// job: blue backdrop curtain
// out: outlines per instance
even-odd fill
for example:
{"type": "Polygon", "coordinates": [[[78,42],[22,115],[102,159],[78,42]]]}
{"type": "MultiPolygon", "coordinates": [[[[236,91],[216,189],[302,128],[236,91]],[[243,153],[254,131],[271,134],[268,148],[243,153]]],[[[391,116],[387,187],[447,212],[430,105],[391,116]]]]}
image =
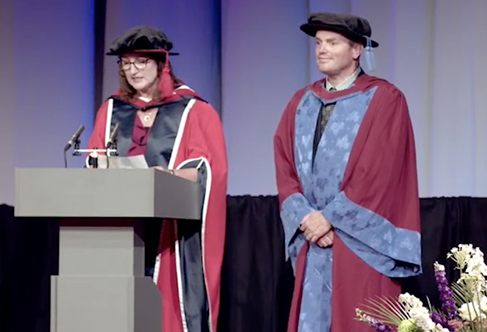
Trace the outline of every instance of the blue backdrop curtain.
{"type": "MultiPolygon", "coordinates": [[[[38,8],[36,0],[2,0],[0,14],[0,40],[2,47],[0,58],[0,139],[2,145],[0,163],[0,203],[14,204],[14,167],[63,167],[62,148],[66,141],[82,123],[87,129],[81,138],[83,147],[92,128],[94,112],[106,98],[116,90],[118,84],[116,59],[104,55],[112,41],[127,29],[136,25],[149,24],[168,33],[181,55],[171,58],[176,73],[213,105],[222,116],[228,149],[229,169],[229,194],[276,194],[273,159],[272,138],[283,109],[295,91],[323,76],[316,70],[311,39],[298,29],[312,11],[326,11],[362,15],[370,21],[374,38],[381,43],[376,50],[377,71],[372,74],[389,80],[404,92],[409,105],[416,141],[420,197],[453,196],[487,196],[487,188],[487,125],[486,104],[487,68],[483,62],[487,54],[487,43],[475,42],[484,39],[487,23],[483,15],[487,10],[486,0],[471,0],[466,2],[435,0],[386,1],[368,0],[266,0],[258,1],[216,0],[145,0],[49,1],[38,8]]],[[[82,158],[69,158],[69,166],[82,166],[82,158]]]]}

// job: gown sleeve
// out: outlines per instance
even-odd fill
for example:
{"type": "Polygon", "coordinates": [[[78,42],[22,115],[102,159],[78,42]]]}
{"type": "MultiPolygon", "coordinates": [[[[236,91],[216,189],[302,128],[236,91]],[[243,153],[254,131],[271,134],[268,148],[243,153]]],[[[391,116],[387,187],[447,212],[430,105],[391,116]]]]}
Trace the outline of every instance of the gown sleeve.
{"type": "Polygon", "coordinates": [[[202,208],[202,238],[204,249],[204,269],[213,320],[212,325],[216,327],[218,307],[218,301],[220,297],[220,285],[226,229],[226,206],[227,184],[227,157],[223,129],[218,113],[208,103],[197,100],[189,113],[185,130],[184,140],[181,145],[183,149],[182,156],[178,156],[177,169],[198,168],[198,180],[204,192],[204,200],[202,208]]]}
{"type": "Polygon", "coordinates": [[[293,266],[300,248],[304,244],[303,237],[297,238],[300,233],[299,226],[304,217],[314,210],[309,203],[303,194],[303,192],[296,168],[295,162],[294,145],[295,119],[296,111],[301,100],[307,89],[302,89],[294,95],[286,107],[277,128],[274,138],[274,156],[276,177],[280,209],[280,213],[285,235],[286,259],[290,256],[293,266]]]}

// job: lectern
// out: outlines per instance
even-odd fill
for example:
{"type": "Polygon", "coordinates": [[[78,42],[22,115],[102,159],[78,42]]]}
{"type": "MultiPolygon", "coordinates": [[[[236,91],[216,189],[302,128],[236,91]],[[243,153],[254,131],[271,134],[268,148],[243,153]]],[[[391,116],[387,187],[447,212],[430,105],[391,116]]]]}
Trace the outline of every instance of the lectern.
{"type": "Polygon", "coordinates": [[[59,274],[51,277],[51,332],[162,332],[162,302],[160,294],[154,282],[144,275],[144,240],[140,228],[147,222],[160,222],[164,218],[185,220],[189,222],[200,219],[203,194],[200,185],[156,169],[16,169],[16,190],[15,217],[32,217],[34,223],[36,217],[60,219],[59,274]]]}

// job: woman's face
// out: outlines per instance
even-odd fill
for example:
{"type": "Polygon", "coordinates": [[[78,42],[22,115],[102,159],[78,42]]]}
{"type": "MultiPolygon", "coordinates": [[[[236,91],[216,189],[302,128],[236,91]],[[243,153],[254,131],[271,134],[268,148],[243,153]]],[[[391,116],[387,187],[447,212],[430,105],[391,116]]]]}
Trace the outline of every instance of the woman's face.
{"type": "Polygon", "coordinates": [[[120,65],[125,74],[128,83],[138,92],[144,94],[150,93],[156,85],[158,76],[157,66],[158,66],[156,61],[147,57],[135,54],[131,54],[125,55],[120,59],[120,65]]]}

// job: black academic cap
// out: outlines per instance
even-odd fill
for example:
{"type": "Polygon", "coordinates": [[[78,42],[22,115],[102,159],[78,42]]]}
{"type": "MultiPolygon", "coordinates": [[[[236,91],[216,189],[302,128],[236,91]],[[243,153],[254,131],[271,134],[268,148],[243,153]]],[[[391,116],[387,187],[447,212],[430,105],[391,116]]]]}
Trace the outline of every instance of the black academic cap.
{"type": "MultiPolygon", "coordinates": [[[[367,37],[371,38],[371,27],[369,23],[366,19],[357,16],[329,13],[312,13],[308,19],[308,23],[301,25],[300,29],[310,36],[315,37],[317,32],[321,30],[336,32],[344,36],[350,40],[367,46],[367,37]]],[[[377,47],[380,45],[375,41],[371,39],[371,47],[377,47]]]]}
{"type": "Polygon", "coordinates": [[[167,53],[170,55],[179,55],[179,53],[170,53],[169,51],[173,48],[173,44],[166,34],[159,30],[148,26],[137,26],[127,31],[113,42],[107,55],[116,56],[120,56],[124,54],[133,53],[167,53]]]}
{"type": "Polygon", "coordinates": [[[165,59],[163,69],[161,70],[158,87],[163,97],[168,97],[174,94],[174,85],[170,74],[169,55],[179,55],[179,53],[174,53],[168,52],[173,48],[173,44],[166,34],[159,30],[148,26],[138,26],[127,31],[113,42],[111,47],[107,55],[116,56],[120,56],[131,53],[151,53],[161,55],[163,55],[165,59]]]}

